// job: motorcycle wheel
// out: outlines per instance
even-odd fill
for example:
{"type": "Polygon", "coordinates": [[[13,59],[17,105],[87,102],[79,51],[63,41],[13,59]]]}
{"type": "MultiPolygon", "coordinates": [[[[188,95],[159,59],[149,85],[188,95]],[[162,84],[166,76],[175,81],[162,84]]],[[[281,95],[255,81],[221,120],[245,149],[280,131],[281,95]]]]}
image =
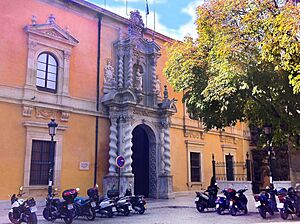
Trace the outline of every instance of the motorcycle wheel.
{"type": "Polygon", "coordinates": [[[108,211],[107,216],[110,218],[114,217],[113,216],[112,208],[110,208],[106,211],[108,211]]]}
{"type": "Polygon", "coordinates": [[[145,208],[143,204],[142,206],[138,207],[141,209],[137,211],[139,212],[137,213],[141,214],[144,214],[145,210],[145,208]]]}
{"type": "Polygon", "coordinates": [[[90,207],[86,212],[86,218],[90,221],[91,221],[95,220],[96,214],[95,210],[90,207]]]}
{"type": "Polygon", "coordinates": [[[124,216],[128,216],[130,212],[127,206],[125,209],[124,207],[124,213],[123,211],[124,216]]]}
{"type": "Polygon", "coordinates": [[[280,211],[280,215],[282,219],[286,220],[288,217],[288,213],[284,210],[286,209],[281,209],[280,211]]]}
{"type": "Polygon", "coordinates": [[[234,206],[229,209],[230,210],[230,214],[233,216],[236,216],[237,214],[237,210],[234,206]]]}
{"type": "Polygon", "coordinates": [[[260,206],[259,208],[258,206],[258,210],[260,215],[263,219],[266,219],[266,211],[264,207],[260,206]]]}
{"type": "Polygon", "coordinates": [[[269,213],[272,217],[274,215],[274,211],[270,206],[269,208],[269,213]]]}
{"type": "Polygon", "coordinates": [[[64,217],[63,219],[66,224],[71,224],[73,221],[73,217],[71,217],[67,216],[69,217],[64,217]]]}
{"type": "Polygon", "coordinates": [[[21,222],[13,217],[13,213],[11,212],[8,213],[9,221],[10,219],[11,223],[16,224],[20,224],[21,222]]]}
{"type": "Polygon", "coordinates": [[[48,221],[54,221],[57,219],[53,217],[50,217],[50,214],[53,214],[56,210],[56,208],[52,206],[51,207],[50,209],[46,207],[45,209],[44,207],[43,213],[43,217],[48,221]]]}
{"type": "Polygon", "coordinates": [[[222,207],[218,207],[216,210],[216,212],[220,215],[222,215],[224,211],[224,208],[222,207]]]}
{"type": "Polygon", "coordinates": [[[202,203],[198,203],[197,202],[196,207],[198,211],[198,212],[203,213],[205,208],[203,204],[202,203]]]}
{"type": "Polygon", "coordinates": [[[248,211],[246,204],[245,207],[243,211],[245,215],[249,212],[248,211]]]}
{"type": "Polygon", "coordinates": [[[30,215],[28,224],[37,224],[37,217],[36,213],[31,213],[30,215]]]}

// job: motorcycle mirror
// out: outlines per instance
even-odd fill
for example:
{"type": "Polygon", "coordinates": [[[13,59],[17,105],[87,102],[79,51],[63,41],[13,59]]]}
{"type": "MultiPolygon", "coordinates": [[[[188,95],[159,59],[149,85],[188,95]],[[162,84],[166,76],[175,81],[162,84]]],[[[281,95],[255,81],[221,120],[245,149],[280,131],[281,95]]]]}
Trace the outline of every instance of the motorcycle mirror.
{"type": "Polygon", "coordinates": [[[22,186],[18,189],[21,191],[23,191],[23,186],[22,186]]]}
{"type": "Polygon", "coordinates": [[[57,190],[58,192],[58,188],[54,188],[55,193],[57,190]]]}
{"type": "Polygon", "coordinates": [[[76,191],[79,192],[80,190],[80,188],[76,188],[76,191]]]}
{"type": "Polygon", "coordinates": [[[11,195],[8,194],[8,197],[11,198],[11,195]]]}
{"type": "Polygon", "coordinates": [[[98,190],[98,184],[97,184],[95,186],[98,190]]]}

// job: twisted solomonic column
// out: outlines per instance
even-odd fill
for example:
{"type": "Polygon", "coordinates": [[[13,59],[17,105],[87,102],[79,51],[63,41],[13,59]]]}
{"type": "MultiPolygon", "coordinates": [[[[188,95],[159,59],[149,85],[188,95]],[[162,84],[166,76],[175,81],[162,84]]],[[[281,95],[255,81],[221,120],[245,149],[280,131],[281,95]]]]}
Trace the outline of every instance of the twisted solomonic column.
{"type": "Polygon", "coordinates": [[[124,140],[124,156],[125,162],[124,171],[128,173],[132,173],[132,153],[132,128],[131,123],[127,121],[128,122],[124,123],[125,128],[123,142],[124,140]]]}
{"type": "Polygon", "coordinates": [[[164,173],[165,171],[164,155],[164,136],[163,129],[160,134],[160,138],[161,142],[160,146],[161,162],[161,173],[164,173]]]}
{"type": "Polygon", "coordinates": [[[171,168],[171,163],[170,158],[171,160],[170,151],[170,133],[169,126],[167,122],[163,122],[163,128],[164,150],[164,154],[163,152],[164,160],[164,168],[165,174],[170,174],[171,168]]]}
{"type": "Polygon", "coordinates": [[[156,84],[157,80],[156,71],[156,67],[157,63],[156,62],[156,58],[154,54],[152,57],[151,65],[151,69],[152,83],[152,89],[153,93],[156,93],[156,84]]]}
{"type": "Polygon", "coordinates": [[[109,151],[109,174],[116,174],[117,170],[116,168],[116,164],[117,152],[118,148],[117,146],[118,140],[117,135],[118,137],[117,120],[116,118],[112,119],[111,120],[110,133],[109,137],[110,141],[109,146],[110,150],[109,151]]]}
{"type": "Polygon", "coordinates": [[[118,67],[118,88],[123,88],[123,54],[119,54],[118,67]]]}
{"type": "Polygon", "coordinates": [[[130,88],[134,87],[133,86],[133,63],[131,51],[128,56],[129,56],[128,67],[128,72],[127,70],[128,74],[127,87],[130,88]]]}

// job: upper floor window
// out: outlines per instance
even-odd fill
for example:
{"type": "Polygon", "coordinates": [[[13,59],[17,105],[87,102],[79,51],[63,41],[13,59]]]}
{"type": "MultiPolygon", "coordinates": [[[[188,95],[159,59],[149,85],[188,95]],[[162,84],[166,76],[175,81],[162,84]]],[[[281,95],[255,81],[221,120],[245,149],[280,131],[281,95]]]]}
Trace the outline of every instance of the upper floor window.
{"type": "Polygon", "coordinates": [[[58,65],[57,61],[52,54],[43,52],[45,53],[41,53],[38,57],[37,66],[37,70],[36,85],[39,90],[41,90],[56,93],[57,91],[57,81],[58,65]]]}

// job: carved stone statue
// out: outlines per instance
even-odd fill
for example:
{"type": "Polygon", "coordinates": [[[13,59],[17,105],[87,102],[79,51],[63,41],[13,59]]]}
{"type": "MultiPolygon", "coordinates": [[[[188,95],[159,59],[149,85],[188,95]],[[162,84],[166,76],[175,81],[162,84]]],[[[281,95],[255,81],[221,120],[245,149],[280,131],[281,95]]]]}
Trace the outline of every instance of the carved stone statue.
{"type": "Polygon", "coordinates": [[[116,82],[114,75],[114,69],[112,65],[112,63],[110,59],[108,59],[104,69],[105,69],[104,78],[104,93],[106,93],[115,86],[116,82]]]}
{"type": "Polygon", "coordinates": [[[135,78],[136,82],[135,84],[136,90],[141,91],[142,91],[143,87],[142,89],[142,83],[143,85],[142,81],[143,81],[142,79],[142,75],[140,71],[140,67],[138,67],[136,72],[136,76],[135,78]]]}

